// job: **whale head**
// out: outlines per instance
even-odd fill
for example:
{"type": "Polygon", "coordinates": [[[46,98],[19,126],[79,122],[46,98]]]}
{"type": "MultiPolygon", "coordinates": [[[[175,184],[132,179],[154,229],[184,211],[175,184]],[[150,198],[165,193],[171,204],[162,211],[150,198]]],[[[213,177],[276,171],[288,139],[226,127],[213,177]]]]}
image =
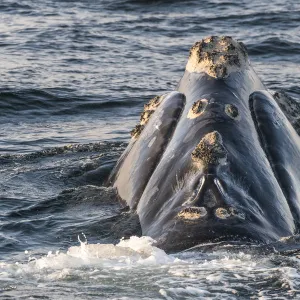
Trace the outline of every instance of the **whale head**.
{"type": "Polygon", "coordinates": [[[145,105],[140,122],[132,132],[132,139],[117,164],[110,178],[110,182],[117,190],[122,203],[138,213],[143,233],[156,239],[160,246],[168,250],[184,249],[208,241],[237,239],[244,240],[273,241],[283,236],[291,235],[295,230],[295,219],[298,215],[298,201],[300,194],[296,191],[299,165],[300,147],[299,138],[271,95],[267,91],[250,64],[246,48],[243,44],[229,37],[220,37],[212,36],[195,43],[191,49],[185,72],[175,91],[155,98],[145,105]]]}

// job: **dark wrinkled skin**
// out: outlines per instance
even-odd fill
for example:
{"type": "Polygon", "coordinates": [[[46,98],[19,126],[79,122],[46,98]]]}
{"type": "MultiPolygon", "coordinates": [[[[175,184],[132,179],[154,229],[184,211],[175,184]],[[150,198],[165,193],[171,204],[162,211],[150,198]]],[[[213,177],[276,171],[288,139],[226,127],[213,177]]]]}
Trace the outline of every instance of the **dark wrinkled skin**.
{"type": "Polygon", "coordinates": [[[273,98],[268,92],[250,65],[222,78],[216,79],[204,73],[191,73],[186,70],[175,91],[162,101],[139,136],[132,139],[127,149],[120,159],[109,180],[117,190],[122,202],[138,213],[143,233],[157,240],[159,246],[169,251],[185,249],[206,241],[241,239],[253,240],[266,243],[275,241],[282,237],[294,234],[298,227],[300,211],[299,201],[300,191],[298,184],[300,176],[300,148],[299,137],[273,98]],[[217,131],[222,138],[222,145],[226,152],[226,159],[218,161],[192,158],[192,153],[202,139],[210,133],[217,131]],[[192,119],[187,117],[195,102],[204,98],[209,102],[199,116],[192,119]],[[190,207],[204,207],[207,214],[198,218],[180,217],[180,212],[194,212],[190,207]],[[230,215],[219,215],[224,208],[230,215]]]}

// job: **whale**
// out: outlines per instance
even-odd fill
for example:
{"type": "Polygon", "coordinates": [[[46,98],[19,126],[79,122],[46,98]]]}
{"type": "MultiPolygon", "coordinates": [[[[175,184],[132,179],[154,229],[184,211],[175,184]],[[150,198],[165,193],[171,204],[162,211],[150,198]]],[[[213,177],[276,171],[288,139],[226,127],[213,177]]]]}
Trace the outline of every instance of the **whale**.
{"type": "Polygon", "coordinates": [[[209,36],[195,43],[191,48],[184,73],[175,90],[152,99],[145,105],[138,124],[131,132],[131,139],[126,149],[116,164],[109,178],[109,184],[116,189],[120,203],[138,215],[143,235],[149,236],[156,240],[158,246],[169,251],[188,249],[199,244],[215,241],[249,241],[263,243],[269,243],[298,232],[300,220],[300,142],[299,137],[282,108],[261,81],[251,65],[245,45],[229,36],[209,36]]]}

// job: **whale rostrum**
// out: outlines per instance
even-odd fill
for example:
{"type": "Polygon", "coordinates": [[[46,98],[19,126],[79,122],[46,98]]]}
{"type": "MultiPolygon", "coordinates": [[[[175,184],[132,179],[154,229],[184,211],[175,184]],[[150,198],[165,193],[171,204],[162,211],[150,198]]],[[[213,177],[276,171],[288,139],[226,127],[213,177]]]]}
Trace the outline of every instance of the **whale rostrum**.
{"type": "Polygon", "coordinates": [[[109,179],[109,184],[115,187],[122,205],[129,206],[132,211],[138,214],[143,234],[156,239],[159,246],[167,250],[176,250],[188,248],[203,242],[218,240],[246,239],[251,241],[270,242],[297,232],[300,222],[300,138],[290,122],[297,125],[297,105],[291,105],[291,101],[277,93],[274,99],[252,68],[245,45],[229,37],[212,36],[195,43],[191,49],[185,71],[175,90],[162,96],[157,96],[144,106],[139,123],[131,133],[132,137],[127,148],[118,161],[109,179]]]}
{"type": "Polygon", "coordinates": [[[214,78],[223,78],[227,77],[232,73],[247,67],[249,65],[248,61],[248,57],[247,53],[243,44],[234,40],[230,37],[224,36],[222,37],[212,36],[198,42],[194,44],[190,51],[190,55],[186,66],[186,70],[190,72],[195,72],[200,73],[204,72],[208,75],[214,78]]]}

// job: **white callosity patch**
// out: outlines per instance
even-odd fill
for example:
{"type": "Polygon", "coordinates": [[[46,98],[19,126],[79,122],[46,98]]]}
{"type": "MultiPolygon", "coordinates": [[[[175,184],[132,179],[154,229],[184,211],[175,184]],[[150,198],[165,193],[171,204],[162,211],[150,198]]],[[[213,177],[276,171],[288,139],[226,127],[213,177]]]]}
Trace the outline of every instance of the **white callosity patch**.
{"type": "Polygon", "coordinates": [[[193,119],[198,117],[203,114],[207,105],[208,105],[208,100],[206,99],[200,99],[194,103],[192,107],[189,111],[187,117],[189,119],[193,119]]]}
{"type": "Polygon", "coordinates": [[[217,208],[215,212],[216,217],[218,217],[220,219],[226,219],[230,217],[230,213],[228,212],[226,208],[217,208]]]}
{"type": "Polygon", "coordinates": [[[226,164],[227,160],[227,152],[223,145],[222,135],[217,131],[212,132],[208,133],[201,139],[199,143],[193,151],[192,154],[192,158],[194,162],[199,163],[205,166],[212,165],[222,165],[226,164]]]}
{"type": "Polygon", "coordinates": [[[239,71],[245,69],[249,65],[247,52],[243,44],[234,40],[230,37],[222,37],[212,36],[204,39],[194,44],[190,51],[190,55],[186,66],[186,70],[192,73],[193,72],[199,73],[203,72],[214,78],[225,78],[233,72],[239,71]]]}
{"type": "Polygon", "coordinates": [[[136,125],[136,126],[131,132],[131,136],[134,138],[138,138],[145,126],[149,121],[150,118],[153,114],[162,101],[166,98],[167,94],[165,94],[161,96],[157,96],[152,99],[146,104],[144,105],[144,109],[140,117],[140,123],[136,125]]]}
{"type": "Polygon", "coordinates": [[[235,105],[230,104],[226,104],[225,107],[225,113],[232,119],[240,121],[239,120],[241,119],[238,109],[235,105]]]}
{"type": "Polygon", "coordinates": [[[207,215],[207,211],[205,207],[188,207],[186,208],[185,208],[178,213],[178,217],[182,219],[189,220],[197,220],[201,218],[201,217],[205,217],[207,215]]]}

